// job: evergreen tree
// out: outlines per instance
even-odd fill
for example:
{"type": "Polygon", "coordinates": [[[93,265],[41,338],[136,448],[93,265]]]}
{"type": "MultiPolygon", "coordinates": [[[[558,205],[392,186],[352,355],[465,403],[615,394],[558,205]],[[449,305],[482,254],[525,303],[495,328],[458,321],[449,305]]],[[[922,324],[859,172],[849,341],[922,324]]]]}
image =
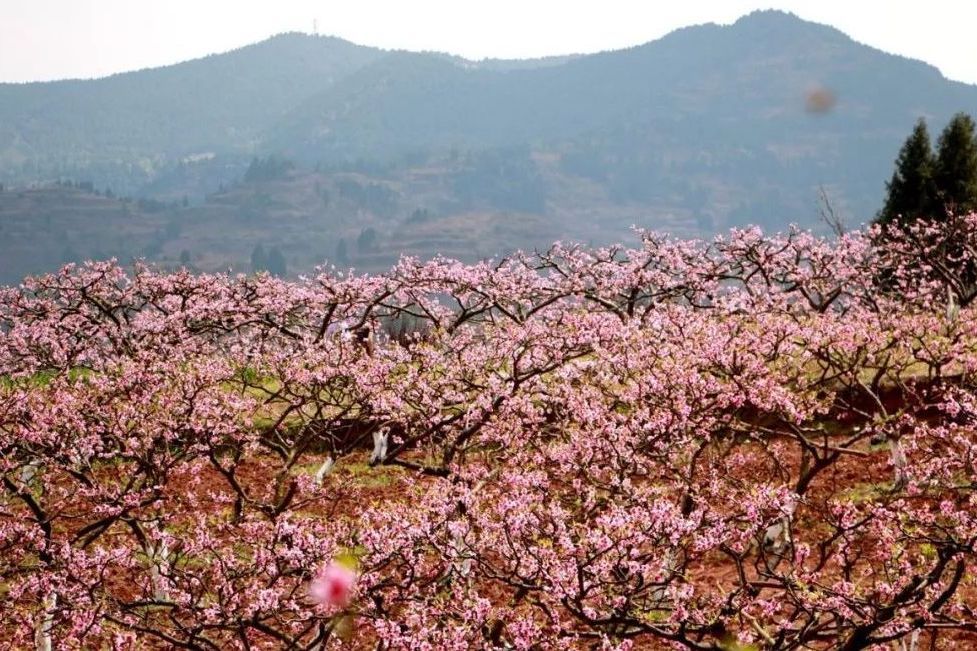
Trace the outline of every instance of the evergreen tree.
{"type": "Polygon", "coordinates": [[[940,135],[934,176],[938,192],[939,203],[947,210],[956,214],[964,214],[977,210],[977,128],[972,117],[963,113],[957,113],[940,135]]]}
{"type": "Polygon", "coordinates": [[[341,266],[348,266],[349,262],[348,253],[348,249],[346,241],[344,238],[340,238],[336,248],[336,262],[341,266]]]}
{"type": "Polygon", "coordinates": [[[287,268],[286,261],[284,256],[278,247],[273,247],[268,251],[267,262],[267,270],[273,275],[277,277],[283,277],[287,275],[287,268]]]}
{"type": "Polygon", "coordinates": [[[271,181],[285,178],[288,174],[296,166],[290,161],[272,156],[265,159],[254,157],[244,177],[244,182],[271,181]]]}
{"type": "Polygon", "coordinates": [[[268,257],[265,252],[264,247],[259,242],[255,247],[251,255],[251,268],[253,273],[257,273],[268,270],[268,257]]]}
{"type": "Polygon", "coordinates": [[[376,230],[372,227],[368,227],[362,230],[357,240],[357,248],[360,253],[368,253],[376,250],[378,246],[378,235],[376,230]]]}
{"type": "Polygon", "coordinates": [[[887,195],[885,204],[877,219],[882,225],[897,221],[904,222],[919,218],[930,218],[943,212],[935,210],[938,204],[934,173],[935,162],[925,121],[920,118],[911,134],[902,147],[896,161],[896,168],[891,179],[887,184],[887,195]]]}

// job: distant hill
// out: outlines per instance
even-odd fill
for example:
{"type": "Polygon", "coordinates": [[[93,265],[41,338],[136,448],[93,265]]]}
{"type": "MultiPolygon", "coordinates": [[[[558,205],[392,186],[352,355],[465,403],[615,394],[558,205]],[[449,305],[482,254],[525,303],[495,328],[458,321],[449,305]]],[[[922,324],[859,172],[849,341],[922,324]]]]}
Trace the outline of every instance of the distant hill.
{"type": "Polygon", "coordinates": [[[77,80],[24,84],[0,84],[0,178],[9,182],[67,177],[88,179],[123,192],[138,192],[141,186],[185,159],[213,155],[250,156],[263,140],[263,134],[295,107],[381,56],[381,52],[334,38],[286,34],[238,50],[170,66],[121,74],[94,80],[77,80]]]}
{"type": "MultiPolygon", "coordinates": [[[[313,215],[327,249],[369,227],[379,229],[381,242],[363,264],[386,264],[400,252],[487,255],[512,246],[539,246],[556,237],[598,242],[622,239],[631,223],[685,235],[706,234],[749,222],[780,229],[792,222],[816,226],[818,189],[823,187],[839,212],[855,223],[870,219],[878,207],[899,146],[919,116],[927,117],[935,133],[958,110],[977,114],[977,87],[946,80],[934,67],[858,44],[838,30],[774,10],[751,13],[730,26],[702,25],[678,30],[657,41],[621,51],[533,60],[472,62],[443,54],[382,51],[331,38],[289,34],[232,52],[181,64],[93,80],[0,86],[0,182],[17,187],[63,179],[84,180],[121,194],[179,204],[188,196],[201,260],[215,267],[243,261],[253,242],[276,240],[293,254],[292,270],[308,269],[314,257],[299,225],[290,243],[279,228],[298,214],[313,215]],[[259,184],[242,182],[254,157],[292,160],[287,177],[259,184]],[[225,244],[204,252],[210,230],[225,244]]],[[[84,253],[96,247],[81,240],[72,246],[84,253]]]]}
{"type": "MultiPolygon", "coordinates": [[[[281,249],[291,274],[308,272],[327,261],[341,268],[355,267],[359,271],[386,271],[402,254],[428,256],[435,252],[463,259],[478,259],[552,240],[559,235],[544,216],[515,211],[501,211],[475,203],[445,211],[420,206],[438,206],[444,195],[437,171],[415,169],[410,175],[394,180],[371,177],[362,173],[289,171],[275,178],[242,182],[213,194],[201,203],[120,198],[89,188],[54,184],[30,189],[0,189],[0,284],[16,284],[26,275],[52,271],[67,263],[113,258],[127,264],[140,258],[168,268],[187,267],[193,270],[251,272],[251,253],[258,246],[281,249]],[[411,184],[420,205],[407,202],[404,185],[411,184]]],[[[619,231],[626,235],[626,224],[619,231]]]]}

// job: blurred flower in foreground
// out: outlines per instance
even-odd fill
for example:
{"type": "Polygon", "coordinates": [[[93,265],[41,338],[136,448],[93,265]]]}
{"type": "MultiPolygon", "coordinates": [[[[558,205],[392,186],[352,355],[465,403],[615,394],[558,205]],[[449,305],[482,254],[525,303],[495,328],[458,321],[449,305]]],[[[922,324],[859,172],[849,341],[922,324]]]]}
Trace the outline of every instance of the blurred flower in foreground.
{"type": "Polygon", "coordinates": [[[317,602],[322,605],[343,607],[348,603],[358,575],[353,569],[334,561],[322,570],[313,581],[310,587],[310,596],[317,602]]]}

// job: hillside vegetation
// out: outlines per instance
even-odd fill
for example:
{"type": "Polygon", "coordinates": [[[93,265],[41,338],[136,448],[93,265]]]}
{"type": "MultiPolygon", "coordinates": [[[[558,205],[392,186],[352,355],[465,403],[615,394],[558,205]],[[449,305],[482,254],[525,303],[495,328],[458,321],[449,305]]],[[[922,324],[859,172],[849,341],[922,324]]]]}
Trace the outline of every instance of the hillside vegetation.
{"type": "MultiPolygon", "coordinates": [[[[821,188],[853,225],[873,217],[901,140],[920,116],[940,125],[959,111],[977,113],[977,87],[945,80],[934,67],[862,46],[835,29],[769,10],[748,15],[730,26],[704,25],[686,28],[641,46],[599,54],[528,61],[472,62],[440,54],[376,50],[332,38],[287,34],[236,51],[159,69],[132,72],[98,80],[0,86],[0,183],[17,190],[60,180],[89,183],[120,196],[191,204],[199,238],[227,237],[222,249],[190,250],[204,269],[239,268],[255,244],[276,241],[297,270],[307,271],[368,226],[380,232],[382,258],[369,268],[379,270],[402,252],[463,254],[470,260],[510,248],[513,232],[522,247],[544,246],[556,237],[600,244],[615,240],[632,223],[682,234],[712,234],[730,226],[756,223],[777,229],[791,222],[814,226],[821,188]],[[302,188],[328,187],[330,199],[343,178],[390,191],[378,204],[369,198],[340,217],[337,203],[316,206],[302,188]],[[269,178],[260,190],[238,188],[253,160],[272,156],[295,163],[288,180],[269,178]],[[228,228],[220,207],[262,216],[247,228],[228,228]],[[289,236],[291,214],[310,219],[310,242],[289,236]],[[489,225],[459,235],[454,225],[470,219],[489,225]],[[436,218],[420,230],[409,219],[417,214],[436,218]],[[333,223],[341,217],[364,225],[354,231],[333,223]]],[[[92,255],[103,241],[115,238],[112,206],[99,222],[106,230],[69,243],[81,255],[92,255]]],[[[36,209],[21,213],[27,220],[61,210],[38,200],[36,209]]],[[[168,246],[149,259],[165,262],[182,251],[168,246]]]]}

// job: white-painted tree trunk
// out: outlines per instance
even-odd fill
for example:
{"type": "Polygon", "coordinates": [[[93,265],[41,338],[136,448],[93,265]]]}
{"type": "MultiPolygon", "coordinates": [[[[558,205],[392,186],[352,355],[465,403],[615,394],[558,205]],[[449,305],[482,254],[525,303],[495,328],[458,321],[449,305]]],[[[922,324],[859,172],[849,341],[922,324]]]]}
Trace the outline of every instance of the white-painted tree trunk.
{"type": "Polygon", "coordinates": [[[461,535],[455,532],[452,537],[452,544],[453,550],[458,557],[462,559],[460,562],[455,561],[453,565],[456,572],[462,577],[466,577],[471,573],[472,559],[470,554],[468,554],[467,547],[461,535]]]}
{"type": "Polygon", "coordinates": [[[912,632],[907,639],[905,638],[893,642],[894,651],[917,651],[920,637],[920,630],[917,629],[912,632]]]}
{"type": "Polygon", "coordinates": [[[947,298],[946,313],[947,319],[952,322],[957,320],[960,309],[956,299],[956,293],[949,287],[947,287],[947,298]]]}
{"type": "Polygon", "coordinates": [[[315,485],[320,486],[322,485],[325,477],[331,473],[335,466],[335,461],[330,454],[325,460],[318,469],[314,477],[314,481],[315,485]]]}
{"type": "Polygon", "coordinates": [[[151,561],[150,572],[151,585],[153,590],[154,599],[158,601],[167,601],[169,598],[162,569],[169,559],[169,551],[167,543],[164,540],[154,545],[152,543],[147,551],[151,561]]]}
{"type": "Polygon", "coordinates": [[[29,486],[33,481],[39,470],[39,465],[36,463],[28,463],[21,468],[20,473],[20,482],[26,486],[29,486]]]}
{"type": "Polygon", "coordinates": [[[779,564],[792,543],[792,518],[796,510],[796,503],[791,503],[783,508],[783,515],[779,518],[766,529],[762,540],[763,554],[769,554],[765,561],[769,570],[773,572],[779,564]],[[774,561],[771,565],[771,556],[774,561]]]}
{"type": "Polygon", "coordinates": [[[890,438],[890,451],[894,474],[894,489],[898,490],[904,487],[908,483],[907,466],[907,460],[899,440],[895,438],[890,438]]]}
{"type": "MultiPolygon", "coordinates": [[[[665,575],[664,580],[667,581],[674,572],[676,565],[675,554],[670,548],[665,551],[664,565],[665,575]]],[[[660,607],[667,606],[666,601],[667,587],[663,585],[654,589],[651,594],[652,603],[660,607]]]]}
{"type": "Polygon", "coordinates": [[[373,434],[374,447],[369,460],[371,465],[384,461],[387,455],[388,443],[388,432],[385,430],[376,430],[373,434]]]}
{"type": "Polygon", "coordinates": [[[35,627],[35,651],[52,651],[53,647],[52,634],[54,619],[54,613],[57,606],[57,593],[52,590],[45,598],[43,602],[43,610],[39,613],[38,620],[35,627]]]}

